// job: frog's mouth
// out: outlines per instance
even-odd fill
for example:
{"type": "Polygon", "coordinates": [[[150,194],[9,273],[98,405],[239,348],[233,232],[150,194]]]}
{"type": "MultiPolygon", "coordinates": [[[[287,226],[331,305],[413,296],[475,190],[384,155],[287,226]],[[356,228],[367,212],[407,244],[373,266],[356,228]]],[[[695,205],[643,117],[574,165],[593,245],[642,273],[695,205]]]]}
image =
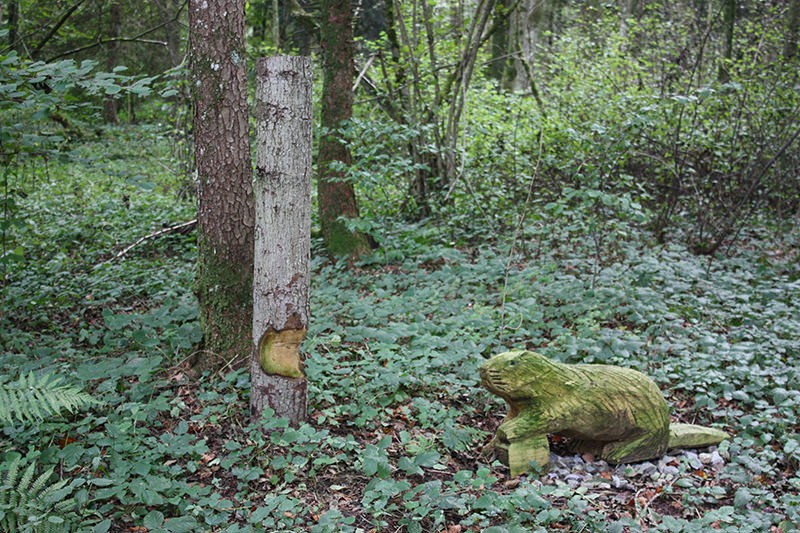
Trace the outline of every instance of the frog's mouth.
{"type": "Polygon", "coordinates": [[[504,373],[497,369],[484,367],[480,369],[481,380],[484,387],[490,391],[499,395],[507,395],[509,390],[511,389],[511,385],[503,376],[504,373]]]}

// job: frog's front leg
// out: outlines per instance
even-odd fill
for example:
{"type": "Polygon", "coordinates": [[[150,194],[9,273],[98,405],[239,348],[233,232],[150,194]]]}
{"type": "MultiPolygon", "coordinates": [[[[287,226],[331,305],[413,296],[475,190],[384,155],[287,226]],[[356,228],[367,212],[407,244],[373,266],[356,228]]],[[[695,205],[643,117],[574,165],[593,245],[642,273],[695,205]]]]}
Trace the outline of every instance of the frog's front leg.
{"type": "Polygon", "coordinates": [[[493,441],[495,450],[499,459],[510,467],[512,477],[531,471],[530,463],[535,462],[544,472],[549,468],[550,454],[546,425],[541,420],[534,416],[526,416],[524,413],[505,422],[498,428],[495,439],[493,441]]]}
{"type": "Polygon", "coordinates": [[[517,476],[526,473],[531,472],[531,463],[535,462],[542,471],[547,471],[549,467],[550,453],[548,441],[546,435],[538,435],[510,442],[505,442],[498,440],[495,441],[494,448],[497,456],[501,461],[509,466],[511,476],[517,476]]]}

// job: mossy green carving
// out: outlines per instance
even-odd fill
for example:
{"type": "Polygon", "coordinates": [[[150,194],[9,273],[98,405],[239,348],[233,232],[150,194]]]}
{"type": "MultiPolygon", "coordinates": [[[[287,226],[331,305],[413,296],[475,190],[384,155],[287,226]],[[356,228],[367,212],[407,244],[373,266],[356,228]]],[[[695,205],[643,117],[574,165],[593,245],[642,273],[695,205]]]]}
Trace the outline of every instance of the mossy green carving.
{"type": "Polygon", "coordinates": [[[570,438],[575,451],[593,454],[613,464],[641,461],[662,456],[669,448],[702,447],[717,444],[729,436],[720,430],[687,424],[669,424],[669,407],[656,384],[639,371],[609,365],[573,365],[554,362],[539,354],[528,351],[511,351],[494,356],[481,367],[482,382],[487,389],[505,400],[509,407],[508,414],[499,427],[491,444],[499,459],[510,467],[512,477],[531,471],[531,463],[536,463],[541,470],[548,469],[550,455],[547,434],[554,434],[570,438]]]}
{"type": "Polygon", "coordinates": [[[299,348],[306,335],[306,329],[290,329],[281,331],[269,331],[263,335],[258,344],[258,354],[260,366],[265,373],[271,375],[277,375],[292,378],[303,378],[302,363],[299,348]]]}

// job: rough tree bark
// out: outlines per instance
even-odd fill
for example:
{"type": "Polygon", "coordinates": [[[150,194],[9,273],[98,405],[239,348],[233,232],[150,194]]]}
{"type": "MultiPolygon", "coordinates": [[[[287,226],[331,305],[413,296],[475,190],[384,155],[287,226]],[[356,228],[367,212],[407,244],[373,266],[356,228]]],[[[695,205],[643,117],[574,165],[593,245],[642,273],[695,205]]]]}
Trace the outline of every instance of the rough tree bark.
{"type": "Polygon", "coordinates": [[[190,0],[190,39],[192,82],[195,104],[194,117],[195,161],[199,184],[198,237],[198,270],[196,282],[205,347],[205,357],[196,363],[202,367],[217,367],[221,364],[247,360],[251,353],[253,249],[254,212],[246,92],[244,37],[244,0],[190,0]]]}
{"type": "Polygon", "coordinates": [[[257,64],[257,148],[254,192],[256,209],[255,258],[253,289],[253,342],[255,350],[251,363],[251,413],[254,419],[260,418],[265,407],[273,408],[276,415],[288,418],[293,426],[306,419],[307,401],[307,383],[302,371],[302,363],[299,348],[307,330],[309,319],[308,299],[309,285],[312,144],[312,69],[310,58],[278,56],[259,60],[257,64]]]}
{"type": "Polygon", "coordinates": [[[322,126],[325,131],[319,142],[318,169],[318,203],[322,234],[328,251],[335,256],[357,257],[369,251],[370,247],[366,236],[358,232],[349,231],[345,223],[339,218],[358,218],[359,214],[355,192],[352,183],[343,180],[343,172],[331,165],[339,163],[348,166],[352,156],[337,131],[343,121],[350,119],[352,115],[353,95],[352,91],[354,70],[353,53],[352,7],[350,0],[322,0],[321,7],[322,17],[320,31],[323,68],[322,126]]]}

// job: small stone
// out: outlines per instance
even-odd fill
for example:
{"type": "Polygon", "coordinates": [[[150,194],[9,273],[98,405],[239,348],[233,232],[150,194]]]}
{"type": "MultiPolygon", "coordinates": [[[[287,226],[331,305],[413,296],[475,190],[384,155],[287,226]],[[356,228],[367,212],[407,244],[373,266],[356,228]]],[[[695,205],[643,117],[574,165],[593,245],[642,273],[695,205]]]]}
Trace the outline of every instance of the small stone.
{"type": "Polygon", "coordinates": [[[659,469],[660,469],[667,465],[676,466],[680,464],[680,462],[678,458],[674,456],[667,455],[660,459],[659,464],[659,469]]]}
{"type": "Polygon", "coordinates": [[[701,463],[705,465],[711,464],[712,456],[712,454],[708,453],[699,453],[698,457],[701,463]]]}
{"type": "Polygon", "coordinates": [[[677,467],[673,466],[666,466],[660,471],[666,476],[673,477],[677,477],[679,473],[679,469],[677,467]]]}
{"type": "Polygon", "coordinates": [[[728,445],[727,447],[724,442],[722,447],[718,450],[716,450],[719,454],[725,461],[729,461],[731,458],[728,445]]]}
{"type": "Polygon", "coordinates": [[[616,475],[612,475],[611,481],[614,488],[620,490],[628,490],[632,488],[631,484],[627,480],[616,475]]]}
{"type": "Polygon", "coordinates": [[[716,470],[720,470],[725,466],[725,461],[718,451],[714,450],[711,454],[711,463],[712,467],[716,470]]]}
{"type": "Polygon", "coordinates": [[[585,480],[585,476],[578,474],[572,473],[565,476],[565,480],[572,489],[578,486],[585,480]]]}
{"type": "Polygon", "coordinates": [[[698,470],[702,469],[703,465],[698,456],[695,452],[687,451],[685,453],[685,457],[690,467],[694,469],[694,470],[698,470]]]}
{"type": "Polygon", "coordinates": [[[551,468],[556,467],[570,470],[574,464],[574,459],[571,457],[564,457],[555,455],[551,455],[551,468]]]}
{"type": "Polygon", "coordinates": [[[638,467],[639,475],[647,476],[651,475],[657,471],[657,467],[653,463],[649,462],[643,462],[638,467]]]}

